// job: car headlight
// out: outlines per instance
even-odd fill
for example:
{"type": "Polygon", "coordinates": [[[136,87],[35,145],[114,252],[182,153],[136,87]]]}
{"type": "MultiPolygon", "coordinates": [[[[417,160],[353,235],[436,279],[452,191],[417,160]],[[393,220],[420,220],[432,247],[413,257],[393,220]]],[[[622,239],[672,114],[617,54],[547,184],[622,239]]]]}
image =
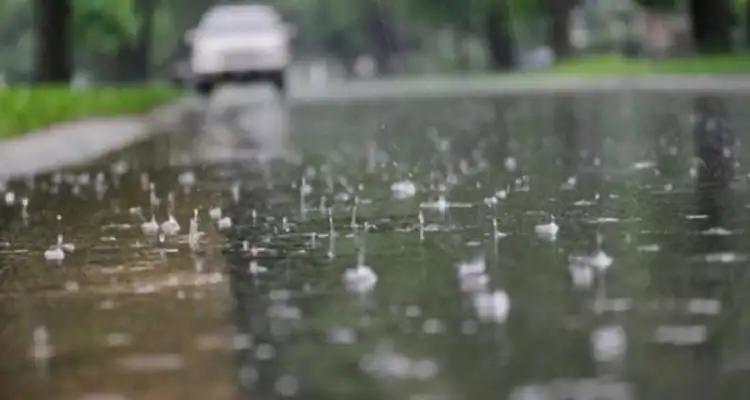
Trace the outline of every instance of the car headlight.
{"type": "Polygon", "coordinates": [[[224,61],[220,52],[210,50],[197,47],[195,48],[193,58],[193,69],[197,72],[209,71],[221,69],[224,61]]]}

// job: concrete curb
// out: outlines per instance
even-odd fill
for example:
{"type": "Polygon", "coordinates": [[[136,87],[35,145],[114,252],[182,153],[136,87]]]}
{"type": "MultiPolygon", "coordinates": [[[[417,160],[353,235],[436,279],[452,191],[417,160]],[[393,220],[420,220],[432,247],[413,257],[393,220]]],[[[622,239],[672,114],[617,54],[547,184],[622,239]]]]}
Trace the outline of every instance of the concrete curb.
{"type": "Polygon", "coordinates": [[[346,102],[362,100],[385,100],[403,98],[431,98],[473,96],[518,95],[537,95],[595,93],[665,93],[688,94],[750,94],[750,75],[687,75],[603,76],[547,75],[480,75],[469,77],[443,76],[438,75],[412,78],[395,78],[371,81],[366,80],[334,83],[322,89],[303,89],[293,92],[293,98],[297,103],[346,102]]]}
{"type": "Polygon", "coordinates": [[[97,118],[59,124],[12,139],[0,141],[0,181],[16,177],[48,172],[67,166],[82,164],[88,162],[158,133],[171,131],[179,127],[185,115],[190,109],[187,100],[181,99],[169,104],[161,106],[144,115],[132,116],[97,118]]]}

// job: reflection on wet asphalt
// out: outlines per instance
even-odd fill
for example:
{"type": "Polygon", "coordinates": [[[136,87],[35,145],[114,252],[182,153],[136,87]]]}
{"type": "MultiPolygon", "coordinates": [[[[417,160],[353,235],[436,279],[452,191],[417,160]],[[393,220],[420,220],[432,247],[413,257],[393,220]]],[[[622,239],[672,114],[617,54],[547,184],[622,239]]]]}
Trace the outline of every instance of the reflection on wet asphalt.
{"type": "Polygon", "coordinates": [[[46,399],[283,398],[316,399],[740,399],[750,395],[750,307],[747,170],[745,166],[749,97],[619,93],[516,96],[486,96],[289,104],[252,87],[221,92],[180,131],[158,136],[83,167],[3,183],[0,208],[0,398],[46,399]]]}

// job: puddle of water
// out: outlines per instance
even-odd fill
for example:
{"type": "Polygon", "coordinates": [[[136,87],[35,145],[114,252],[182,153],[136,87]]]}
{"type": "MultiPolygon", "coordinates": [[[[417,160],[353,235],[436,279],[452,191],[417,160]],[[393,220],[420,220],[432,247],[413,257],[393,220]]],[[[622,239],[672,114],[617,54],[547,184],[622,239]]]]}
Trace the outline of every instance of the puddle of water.
{"type": "Polygon", "coordinates": [[[86,166],[6,183],[0,205],[0,344],[0,397],[7,398],[188,398],[354,398],[371,399],[744,398],[750,391],[742,377],[746,371],[748,266],[746,145],[739,135],[750,127],[747,97],[691,97],[672,95],[580,95],[543,97],[466,98],[287,106],[224,98],[196,129],[156,137],[86,166]],[[52,250],[62,250],[64,258],[47,257],[52,250]]]}

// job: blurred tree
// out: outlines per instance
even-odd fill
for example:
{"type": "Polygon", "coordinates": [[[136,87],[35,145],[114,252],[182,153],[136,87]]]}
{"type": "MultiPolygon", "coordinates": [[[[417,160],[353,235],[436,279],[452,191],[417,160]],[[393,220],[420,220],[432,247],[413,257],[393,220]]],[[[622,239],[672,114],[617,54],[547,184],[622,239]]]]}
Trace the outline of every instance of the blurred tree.
{"type": "Polygon", "coordinates": [[[690,11],[692,23],[692,31],[694,44],[697,50],[701,52],[726,52],[732,49],[731,35],[732,21],[733,19],[730,0],[690,0],[690,11]]]}
{"type": "Polygon", "coordinates": [[[78,53],[86,53],[81,56],[99,70],[97,74],[107,79],[122,81],[141,81],[149,79],[152,62],[152,51],[155,13],[161,2],[160,0],[75,0],[75,22],[76,36],[81,44],[78,53]]]}
{"type": "Polygon", "coordinates": [[[25,0],[0,0],[0,76],[0,80],[11,81],[28,81],[35,78],[34,58],[35,39],[33,2],[25,0]]]}
{"type": "Polygon", "coordinates": [[[637,0],[638,3],[648,8],[659,10],[673,10],[677,8],[679,4],[678,0],[637,0]]]}
{"type": "Polygon", "coordinates": [[[298,30],[297,45],[302,55],[326,53],[338,58],[350,72],[359,55],[370,54],[374,56],[378,72],[387,73],[393,71],[392,56],[400,48],[401,36],[398,28],[397,17],[400,2],[396,0],[388,2],[373,0],[356,1],[346,0],[321,0],[311,1],[279,0],[274,2],[288,18],[296,23],[298,30]]]}
{"type": "Polygon", "coordinates": [[[549,15],[550,26],[548,30],[549,42],[552,49],[558,59],[568,57],[572,51],[572,45],[570,35],[570,13],[580,2],[580,0],[545,0],[545,4],[549,15]]]}
{"type": "MultiPolygon", "coordinates": [[[[693,43],[697,51],[705,53],[730,51],[732,47],[731,32],[733,23],[732,0],[689,0],[689,13],[691,21],[693,43]]],[[[636,0],[642,5],[659,10],[674,10],[679,4],[679,0],[636,0]]]]}
{"type": "Polygon", "coordinates": [[[393,14],[393,10],[380,1],[376,0],[369,0],[362,12],[365,26],[367,30],[367,35],[375,60],[377,69],[380,74],[387,74],[393,72],[394,68],[392,58],[393,54],[399,51],[400,47],[400,37],[395,17],[393,14]]]}
{"type": "Polygon", "coordinates": [[[501,0],[491,1],[487,5],[485,28],[486,36],[494,67],[499,70],[510,69],[515,65],[514,58],[514,44],[510,19],[507,1],[501,0]]]}
{"type": "Polygon", "coordinates": [[[124,42],[119,49],[117,60],[120,67],[119,78],[126,81],[144,81],[149,79],[152,60],[152,51],[154,16],[159,0],[135,0],[133,12],[137,22],[137,26],[132,40],[124,42]]]}
{"type": "Polygon", "coordinates": [[[430,0],[412,0],[407,3],[411,14],[429,22],[434,26],[447,25],[460,32],[480,34],[485,37],[494,67],[498,69],[508,69],[515,65],[514,56],[515,51],[511,12],[515,11],[515,7],[510,7],[510,3],[521,3],[520,1],[504,0],[472,0],[468,2],[464,0],[446,0],[437,2],[430,0]]]}
{"type": "Polygon", "coordinates": [[[132,0],[74,0],[74,24],[77,47],[77,57],[83,67],[93,73],[96,79],[102,80],[118,80],[123,78],[125,66],[120,64],[122,50],[129,47],[135,42],[138,29],[138,22],[132,0]]]}
{"type": "Polygon", "coordinates": [[[72,71],[72,61],[70,45],[70,24],[72,12],[70,0],[34,0],[34,24],[36,37],[35,60],[35,77],[38,82],[67,82],[71,79],[72,71]]]}
{"type": "Polygon", "coordinates": [[[187,57],[189,47],[185,40],[185,32],[197,26],[202,16],[208,8],[215,4],[218,0],[159,0],[159,7],[155,10],[152,43],[152,69],[157,72],[172,68],[171,64],[179,59],[187,57]]]}

